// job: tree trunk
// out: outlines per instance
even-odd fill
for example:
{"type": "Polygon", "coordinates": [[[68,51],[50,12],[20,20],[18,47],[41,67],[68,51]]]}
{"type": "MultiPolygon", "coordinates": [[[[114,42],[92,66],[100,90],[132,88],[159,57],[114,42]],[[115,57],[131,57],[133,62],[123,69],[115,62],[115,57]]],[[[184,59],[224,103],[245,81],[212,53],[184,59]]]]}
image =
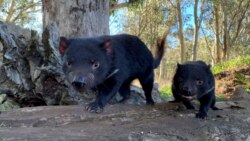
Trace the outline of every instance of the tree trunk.
{"type": "Polygon", "coordinates": [[[186,57],[186,52],[184,44],[183,30],[182,17],[180,2],[180,0],[175,1],[177,2],[177,9],[178,17],[178,21],[179,35],[178,33],[180,42],[181,50],[181,63],[182,63],[184,62],[186,58],[185,55],[186,57]]]}
{"type": "Polygon", "coordinates": [[[81,103],[95,95],[88,95],[80,94],[73,89],[71,85],[69,85],[62,73],[62,58],[58,50],[59,40],[60,36],[75,37],[87,37],[105,34],[109,34],[109,0],[80,0],[82,1],[74,0],[70,1],[68,0],[43,0],[44,20],[44,30],[42,36],[42,43],[40,36],[34,31],[23,29],[11,24],[0,23],[0,94],[6,94],[19,104],[21,106],[55,105],[64,104],[81,103]]]}
{"type": "Polygon", "coordinates": [[[198,46],[197,48],[198,42],[198,36],[199,26],[197,13],[198,1],[199,0],[195,0],[194,9],[194,26],[195,26],[194,30],[194,34],[193,49],[193,61],[196,61],[197,59],[197,52],[198,46]]]}
{"type": "Polygon", "coordinates": [[[72,37],[88,37],[106,34],[109,34],[109,0],[42,0],[43,6],[43,20],[44,28],[54,22],[56,23],[59,29],[59,33],[61,36],[72,37]]]}
{"type": "Polygon", "coordinates": [[[201,25],[201,30],[203,34],[203,35],[205,38],[206,47],[208,51],[211,58],[211,65],[214,66],[215,62],[215,58],[213,52],[214,51],[210,48],[209,43],[207,39],[206,35],[201,25]]]}
{"type": "Polygon", "coordinates": [[[228,38],[228,31],[227,29],[228,25],[227,16],[226,1],[225,1],[221,3],[222,5],[223,13],[224,17],[223,26],[223,46],[224,44],[223,51],[223,60],[225,61],[229,59],[229,53],[228,38]]]}
{"type": "Polygon", "coordinates": [[[215,30],[216,34],[215,36],[215,40],[217,55],[217,61],[216,59],[217,63],[220,63],[221,61],[221,50],[219,40],[219,10],[217,5],[215,1],[213,7],[214,7],[215,21],[215,30]]]}

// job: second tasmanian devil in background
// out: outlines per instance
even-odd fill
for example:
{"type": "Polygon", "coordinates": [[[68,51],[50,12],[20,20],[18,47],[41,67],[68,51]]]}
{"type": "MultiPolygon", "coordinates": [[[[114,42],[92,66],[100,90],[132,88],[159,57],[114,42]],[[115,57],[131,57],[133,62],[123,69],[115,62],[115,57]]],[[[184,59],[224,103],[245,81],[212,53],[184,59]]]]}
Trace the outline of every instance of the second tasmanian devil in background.
{"type": "Polygon", "coordinates": [[[184,105],[185,105],[187,109],[194,109],[194,107],[191,103],[191,99],[192,100],[196,98],[200,101],[200,107],[199,111],[196,115],[197,118],[205,118],[210,107],[215,110],[219,110],[215,106],[216,99],[215,98],[215,82],[214,77],[210,69],[210,65],[206,65],[206,63],[202,61],[190,61],[192,62],[187,62],[183,64],[177,64],[177,67],[176,72],[173,79],[172,86],[172,91],[176,102],[182,101],[184,105]]]}
{"type": "Polygon", "coordinates": [[[87,110],[91,112],[100,112],[113,96],[118,92],[122,95],[124,101],[126,100],[130,94],[130,84],[134,79],[138,78],[145,93],[146,100],[147,104],[154,104],[151,94],[154,81],[154,69],[158,67],[163,56],[164,50],[165,37],[157,42],[155,59],[152,54],[146,46],[138,37],[125,34],[120,35],[108,36],[103,36],[91,38],[68,39],[64,37],[60,38],[59,50],[63,57],[63,71],[70,83],[79,91],[84,91],[93,88],[98,88],[98,94],[95,101],[87,106],[87,110]]]}

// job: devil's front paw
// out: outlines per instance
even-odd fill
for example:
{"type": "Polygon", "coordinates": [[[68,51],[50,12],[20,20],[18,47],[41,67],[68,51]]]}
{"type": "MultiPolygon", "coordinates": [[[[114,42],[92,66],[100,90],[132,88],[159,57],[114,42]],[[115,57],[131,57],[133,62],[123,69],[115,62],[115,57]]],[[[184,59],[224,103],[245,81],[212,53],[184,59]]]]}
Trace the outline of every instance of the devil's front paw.
{"type": "Polygon", "coordinates": [[[147,101],[146,99],[146,104],[149,105],[155,105],[155,103],[152,99],[148,99],[147,101]]]}
{"type": "Polygon", "coordinates": [[[196,118],[204,119],[207,118],[207,114],[204,112],[199,112],[197,113],[196,114],[196,118]]]}
{"type": "Polygon", "coordinates": [[[97,102],[93,102],[93,103],[88,104],[86,108],[87,111],[94,113],[99,113],[103,111],[103,107],[98,104],[97,102]]]}
{"type": "Polygon", "coordinates": [[[185,105],[187,109],[192,110],[196,108],[194,106],[190,104],[191,105],[185,105]]]}

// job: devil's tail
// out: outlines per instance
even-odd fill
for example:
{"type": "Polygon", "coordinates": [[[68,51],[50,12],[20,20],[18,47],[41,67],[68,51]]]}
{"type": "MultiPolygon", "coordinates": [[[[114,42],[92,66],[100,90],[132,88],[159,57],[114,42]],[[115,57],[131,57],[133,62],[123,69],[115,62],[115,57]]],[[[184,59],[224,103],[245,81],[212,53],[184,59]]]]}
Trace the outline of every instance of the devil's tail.
{"type": "Polygon", "coordinates": [[[157,42],[156,51],[154,61],[154,68],[157,68],[159,66],[164,54],[164,48],[166,37],[166,35],[164,35],[162,39],[158,39],[157,42]]]}

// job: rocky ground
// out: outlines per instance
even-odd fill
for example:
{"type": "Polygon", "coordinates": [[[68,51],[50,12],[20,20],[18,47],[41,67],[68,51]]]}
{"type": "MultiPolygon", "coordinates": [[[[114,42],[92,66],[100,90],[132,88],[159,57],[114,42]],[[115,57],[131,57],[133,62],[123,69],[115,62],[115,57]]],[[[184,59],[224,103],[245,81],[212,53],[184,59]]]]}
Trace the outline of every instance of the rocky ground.
{"type": "MultiPolygon", "coordinates": [[[[80,141],[84,140],[91,141],[139,141],[250,141],[250,94],[243,87],[247,86],[240,83],[236,75],[241,73],[248,81],[250,66],[244,66],[235,70],[230,70],[216,75],[217,93],[223,93],[225,98],[215,104],[223,110],[215,111],[209,110],[209,117],[204,120],[194,118],[196,110],[186,110],[182,104],[176,103],[169,103],[158,97],[157,85],[153,92],[154,99],[159,103],[154,106],[148,106],[144,104],[142,90],[137,87],[131,87],[133,95],[126,103],[109,105],[105,108],[104,112],[99,114],[89,113],[84,109],[84,105],[74,106],[55,106],[29,107],[10,110],[0,112],[0,140],[7,141],[21,141],[25,140],[30,141],[80,141]]],[[[12,102],[1,95],[0,100],[0,107],[4,109],[19,107],[10,107],[9,105],[15,106],[12,102]]],[[[197,110],[199,107],[199,103],[194,101],[197,110]]]]}
{"type": "Polygon", "coordinates": [[[205,120],[196,119],[193,114],[197,111],[191,110],[187,110],[180,104],[168,103],[158,104],[154,106],[149,106],[143,105],[139,106],[123,104],[108,105],[103,113],[97,114],[88,112],[81,106],[50,106],[40,107],[22,108],[9,111],[2,111],[0,115],[0,140],[9,141],[20,141],[24,140],[37,141],[67,141],[71,140],[106,141],[122,141],[124,140],[135,141],[204,141],[208,140],[223,141],[250,141],[250,94],[240,88],[237,88],[233,98],[228,101],[217,102],[217,106],[223,109],[219,111],[209,111],[209,118],[205,120]]]}

